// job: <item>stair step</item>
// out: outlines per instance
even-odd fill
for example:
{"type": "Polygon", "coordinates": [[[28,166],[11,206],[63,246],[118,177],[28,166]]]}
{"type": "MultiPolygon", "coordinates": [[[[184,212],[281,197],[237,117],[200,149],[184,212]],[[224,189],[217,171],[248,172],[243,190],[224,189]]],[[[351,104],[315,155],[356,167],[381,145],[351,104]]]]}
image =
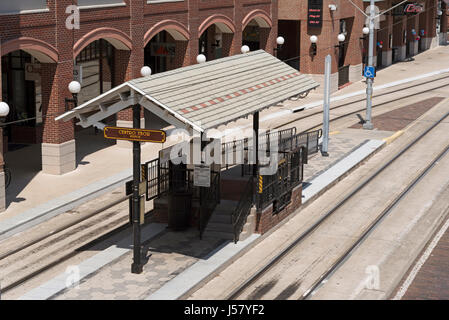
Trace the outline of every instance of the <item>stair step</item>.
{"type": "Polygon", "coordinates": [[[209,221],[211,222],[209,223],[223,223],[230,224],[232,223],[232,219],[231,215],[220,214],[216,214],[214,213],[211,217],[209,221]]]}
{"type": "Polygon", "coordinates": [[[206,231],[204,236],[211,237],[225,239],[232,240],[234,239],[234,235],[233,233],[217,231],[206,231]]]}
{"type": "Polygon", "coordinates": [[[229,232],[233,232],[233,227],[231,223],[223,223],[209,222],[206,228],[207,231],[211,230],[212,231],[218,231],[229,232]]]}

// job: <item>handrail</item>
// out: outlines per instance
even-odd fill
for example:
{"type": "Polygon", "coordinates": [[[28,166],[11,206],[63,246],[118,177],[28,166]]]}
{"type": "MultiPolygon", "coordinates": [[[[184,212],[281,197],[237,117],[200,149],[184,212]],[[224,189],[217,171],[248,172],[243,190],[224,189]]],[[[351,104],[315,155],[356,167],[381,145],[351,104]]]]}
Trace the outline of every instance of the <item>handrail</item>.
{"type": "Polygon", "coordinates": [[[255,177],[251,176],[248,181],[245,187],[244,192],[241,197],[236,208],[232,214],[232,223],[234,231],[234,242],[237,243],[239,239],[239,236],[247,219],[247,218],[250,213],[253,202],[254,178],[255,177]]]}
{"type": "Polygon", "coordinates": [[[201,197],[200,216],[199,223],[200,239],[202,239],[202,236],[212,214],[219,202],[220,198],[220,175],[218,172],[213,179],[210,188],[201,188],[201,197]]]}

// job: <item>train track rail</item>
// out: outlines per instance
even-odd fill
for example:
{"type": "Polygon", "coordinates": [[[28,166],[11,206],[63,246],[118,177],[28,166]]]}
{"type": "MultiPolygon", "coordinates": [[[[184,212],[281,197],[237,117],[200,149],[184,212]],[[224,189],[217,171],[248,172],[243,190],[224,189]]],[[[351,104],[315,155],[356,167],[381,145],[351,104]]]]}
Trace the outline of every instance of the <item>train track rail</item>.
{"type": "Polygon", "coordinates": [[[6,252],[0,256],[0,269],[2,277],[1,286],[1,291],[2,295],[9,292],[33,279],[41,274],[79,254],[83,251],[129,228],[129,217],[127,211],[123,214],[123,210],[111,210],[127,201],[128,197],[120,197],[120,198],[81,218],[68,224],[62,226],[50,233],[40,236],[29,241],[20,246],[6,252]],[[30,267],[29,262],[36,265],[39,267],[30,267]],[[60,245],[61,241],[67,242],[60,245]],[[13,268],[10,266],[18,266],[13,268]]]}
{"type": "MultiPolygon", "coordinates": [[[[282,263],[284,258],[296,248],[315,231],[339,209],[368,185],[388,167],[402,157],[414,146],[442,122],[449,117],[449,111],[442,117],[404,147],[378,169],[359,184],[342,199],[331,208],[319,219],[312,225],[303,232],[288,246],[276,255],[267,263],[237,287],[233,289],[231,293],[224,298],[230,300],[238,299],[246,291],[252,287],[255,283],[276,266],[282,263]]],[[[328,269],[313,281],[313,284],[302,294],[301,299],[306,299],[336,270],[337,270],[348,257],[366,238],[392,210],[436,164],[442,157],[446,156],[449,151],[449,145],[447,145],[421,172],[401,193],[394,198],[394,199],[381,213],[343,253],[332,263],[328,269]]]]}
{"type": "MultiPolygon", "coordinates": [[[[414,92],[410,94],[402,96],[398,98],[375,104],[374,103],[372,107],[373,109],[377,108],[412,97],[427,93],[435,90],[448,87],[446,83],[432,88],[414,92]]],[[[322,116],[322,110],[320,110],[315,112],[293,118],[293,119],[283,123],[280,125],[273,127],[273,129],[280,129],[299,121],[304,120],[316,116],[322,116]]],[[[366,106],[352,111],[346,112],[342,115],[333,117],[330,118],[330,123],[353,115],[366,110],[366,106]]],[[[372,98],[376,98],[384,96],[411,89],[417,89],[416,84],[395,90],[390,91],[377,94],[372,98]]],[[[365,101],[365,98],[359,99],[338,105],[330,108],[330,111],[334,111],[346,107],[365,101]]],[[[425,82],[420,82],[419,85],[423,85],[427,84],[441,81],[449,79],[449,76],[445,76],[437,79],[433,79],[425,82]]],[[[322,119],[320,119],[317,124],[302,130],[301,132],[306,132],[322,127],[322,119]]],[[[291,113],[294,114],[300,112],[300,111],[291,113]]]]}

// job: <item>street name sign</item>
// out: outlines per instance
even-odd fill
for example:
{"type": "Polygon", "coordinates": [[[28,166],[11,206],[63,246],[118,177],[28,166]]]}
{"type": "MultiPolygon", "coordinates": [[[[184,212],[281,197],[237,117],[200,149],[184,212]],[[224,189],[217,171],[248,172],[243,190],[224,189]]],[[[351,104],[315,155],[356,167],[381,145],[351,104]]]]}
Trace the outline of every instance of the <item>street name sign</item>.
{"type": "Polygon", "coordinates": [[[132,128],[112,127],[104,127],[104,137],[108,139],[121,140],[134,141],[143,142],[164,143],[166,140],[166,134],[164,131],[158,130],[136,129],[132,128]]]}

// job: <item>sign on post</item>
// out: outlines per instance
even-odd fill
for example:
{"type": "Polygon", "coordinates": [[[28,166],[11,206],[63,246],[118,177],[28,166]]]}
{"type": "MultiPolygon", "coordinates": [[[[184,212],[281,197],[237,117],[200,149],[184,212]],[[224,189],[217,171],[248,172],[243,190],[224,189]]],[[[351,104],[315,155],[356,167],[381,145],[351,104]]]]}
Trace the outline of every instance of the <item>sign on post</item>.
{"type": "Polygon", "coordinates": [[[166,140],[166,134],[164,131],[158,130],[136,129],[132,128],[110,127],[104,127],[104,137],[108,139],[121,140],[134,141],[143,142],[164,143],[166,140]]]}
{"type": "Polygon", "coordinates": [[[204,165],[195,165],[194,168],[194,186],[203,187],[210,187],[211,171],[210,166],[204,165]]]}
{"type": "Polygon", "coordinates": [[[375,76],[375,67],[373,66],[366,66],[364,70],[364,76],[367,78],[374,78],[375,76]]]}

